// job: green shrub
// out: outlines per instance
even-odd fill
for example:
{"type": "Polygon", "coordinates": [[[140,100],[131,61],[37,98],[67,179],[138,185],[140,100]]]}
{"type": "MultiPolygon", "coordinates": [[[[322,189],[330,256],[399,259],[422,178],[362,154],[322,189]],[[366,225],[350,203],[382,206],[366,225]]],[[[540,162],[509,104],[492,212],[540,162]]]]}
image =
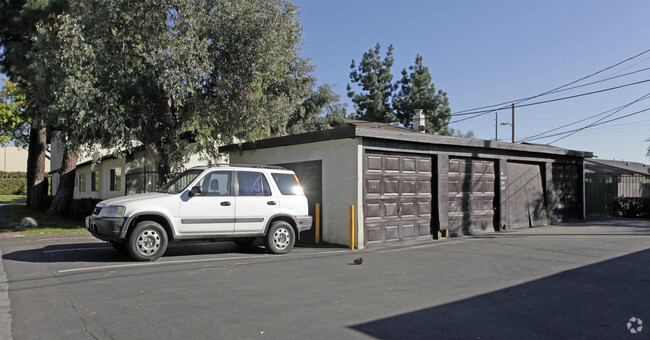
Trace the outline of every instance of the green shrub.
{"type": "Polygon", "coordinates": [[[650,217],[650,199],[648,198],[622,197],[615,200],[612,207],[613,213],[615,216],[626,217],[650,217]]]}
{"type": "Polygon", "coordinates": [[[25,195],[27,191],[27,182],[26,173],[22,172],[0,172],[0,195],[25,195]]]}
{"type": "Polygon", "coordinates": [[[97,203],[101,202],[101,199],[89,198],[84,198],[80,199],[73,199],[70,206],[69,213],[70,217],[77,218],[84,218],[87,216],[92,214],[93,210],[97,203]]]}

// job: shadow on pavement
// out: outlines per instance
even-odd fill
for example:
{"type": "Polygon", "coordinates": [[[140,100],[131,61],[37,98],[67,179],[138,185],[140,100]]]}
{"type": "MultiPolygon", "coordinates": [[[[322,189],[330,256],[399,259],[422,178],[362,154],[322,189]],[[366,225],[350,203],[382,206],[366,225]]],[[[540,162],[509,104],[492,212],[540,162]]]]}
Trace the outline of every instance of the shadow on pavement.
{"type": "MultiPolygon", "coordinates": [[[[134,262],[125,251],[118,251],[106,243],[88,242],[86,243],[71,243],[51,245],[40,248],[16,251],[3,254],[2,259],[7,260],[26,262],[41,263],[64,262],[134,262]]],[[[194,255],[225,254],[251,255],[267,253],[261,240],[257,240],[254,244],[247,246],[239,246],[229,241],[219,241],[215,242],[205,241],[196,241],[174,242],[170,243],[162,259],[194,255]]],[[[334,248],[341,249],[341,246],[323,244],[317,245],[299,243],[294,246],[293,252],[314,249],[325,249],[334,248]]]]}
{"type": "MultiPolygon", "coordinates": [[[[627,323],[633,317],[639,318],[647,323],[650,319],[650,250],[645,250],[617,258],[563,272],[547,277],[475,297],[421,310],[351,326],[355,330],[378,339],[421,338],[433,339],[438,338],[471,339],[587,338],[602,339],[626,338],[632,335],[648,338],[650,328],[646,324],[642,333],[633,334],[628,330],[627,323]]],[[[434,291],[421,294],[446,294],[434,291]]]]}

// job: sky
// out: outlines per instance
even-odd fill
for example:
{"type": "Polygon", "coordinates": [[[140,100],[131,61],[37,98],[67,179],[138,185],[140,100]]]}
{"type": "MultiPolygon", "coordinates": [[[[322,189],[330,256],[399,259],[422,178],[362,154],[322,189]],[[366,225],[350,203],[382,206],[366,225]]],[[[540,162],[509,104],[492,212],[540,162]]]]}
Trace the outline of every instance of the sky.
{"type": "Polygon", "coordinates": [[[526,141],[593,153],[598,158],[650,163],[647,156],[650,134],[650,98],[645,98],[650,89],[650,71],[650,0],[607,1],[594,0],[560,1],[468,1],[313,0],[293,0],[300,8],[300,18],[304,29],[302,55],[310,59],[315,68],[314,74],[319,84],[330,84],[347,105],[347,112],[354,112],[353,104],[346,95],[351,60],[360,61],[363,54],[380,42],[383,56],[391,43],[395,60],[392,71],[395,80],[401,77],[401,71],[414,63],[417,54],[421,55],[432,76],[435,87],[447,93],[453,114],[451,127],[464,132],[471,130],[478,139],[495,139],[511,141],[511,108],[486,113],[475,118],[459,121],[470,116],[455,116],[456,113],[538,95],[570,83],[563,91],[538,97],[521,103],[535,105],[515,107],[515,141],[543,133],[552,134],[585,127],[594,123],[604,123],[572,134],[526,141]],[[544,105],[535,102],[555,100],[544,105]]]}

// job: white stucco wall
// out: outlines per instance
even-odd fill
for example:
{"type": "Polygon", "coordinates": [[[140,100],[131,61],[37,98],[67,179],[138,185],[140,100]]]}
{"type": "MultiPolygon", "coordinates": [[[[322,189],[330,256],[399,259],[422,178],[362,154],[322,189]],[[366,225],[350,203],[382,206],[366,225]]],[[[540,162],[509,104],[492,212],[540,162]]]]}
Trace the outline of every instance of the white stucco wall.
{"type": "Polygon", "coordinates": [[[358,209],[362,203],[362,149],[359,139],[344,139],[247,151],[230,153],[230,163],[257,164],[276,164],[322,160],[322,194],[321,211],[322,223],[321,230],[322,240],[327,243],[349,245],[349,206],[354,205],[357,230],[355,243],[362,247],[363,243],[363,231],[360,223],[363,219],[362,210],[358,209]]]}
{"type": "Polygon", "coordinates": [[[76,177],[75,182],[74,198],[98,198],[105,199],[122,196],[124,195],[126,182],[125,179],[125,158],[119,159],[111,159],[105,160],[93,168],[89,165],[78,167],[75,172],[76,177]],[[110,169],[119,169],[121,179],[119,190],[113,191],[110,190],[110,169]],[[96,171],[99,172],[99,186],[98,191],[92,191],[92,181],[91,174],[96,171]],[[86,186],[85,191],[80,191],[79,180],[79,176],[85,176],[86,186]]]}

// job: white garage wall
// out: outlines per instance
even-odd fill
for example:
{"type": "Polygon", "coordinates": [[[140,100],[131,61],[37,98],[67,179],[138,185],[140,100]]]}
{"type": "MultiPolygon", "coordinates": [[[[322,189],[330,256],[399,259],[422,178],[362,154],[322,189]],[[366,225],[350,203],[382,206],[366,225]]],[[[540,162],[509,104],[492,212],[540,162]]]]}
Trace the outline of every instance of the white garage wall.
{"type": "MultiPolygon", "coordinates": [[[[364,219],[358,208],[362,202],[362,166],[361,159],[362,150],[359,139],[344,139],[255,150],[249,150],[242,152],[235,151],[230,154],[230,162],[234,164],[276,164],[322,160],[322,184],[323,188],[321,207],[322,224],[321,229],[322,240],[327,243],[349,245],[349,205],[355,205],[356,225],[364,219]]],[[[362,231],[357,233],[355,243],[363,245],[363,235],[362,228],[356,228],[362,231]]]]}

